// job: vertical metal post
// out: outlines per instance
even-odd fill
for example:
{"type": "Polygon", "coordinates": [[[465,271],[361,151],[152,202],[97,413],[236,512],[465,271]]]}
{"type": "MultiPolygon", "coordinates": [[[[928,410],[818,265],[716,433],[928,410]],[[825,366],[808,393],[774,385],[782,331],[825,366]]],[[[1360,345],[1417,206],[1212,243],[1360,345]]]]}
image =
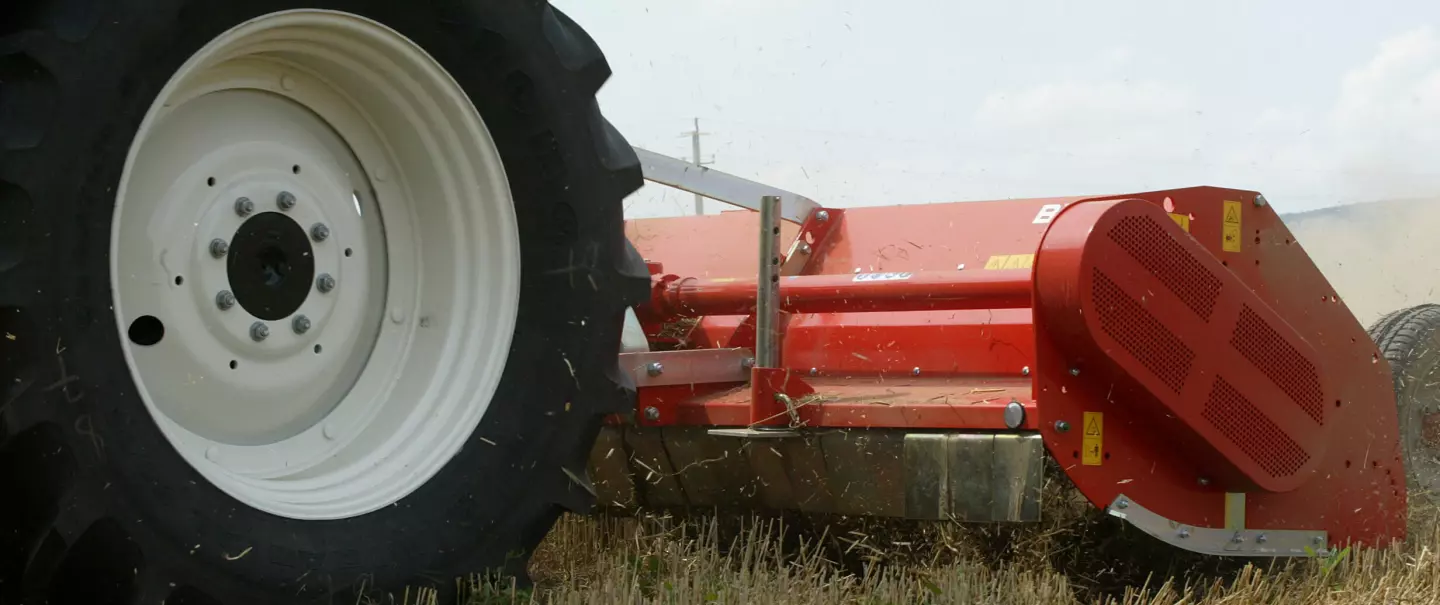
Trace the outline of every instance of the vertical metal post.
{"type": "Polygon", "coordinates": [[[778,285],[781,263],[780,250],[781,196],[762,196],[759,215],[759,258],[757,280],[756,319],[756,367],[774,368],[780,365],[777,325],[779,318],[779,292],[778,285]]]}
{"type": "MultiPolygon", "coordinates": [[[[698,116],[694,120],[694,130],[692,136],[692,155],[694,165],[697,169],[703,167],[700,148],[700,138],[701,134],[698,124],[698,116]]],[[[694,197],[695,211],[696,215],[704,215],[704,204],[702,195],[696,193],[694,197]]]]}

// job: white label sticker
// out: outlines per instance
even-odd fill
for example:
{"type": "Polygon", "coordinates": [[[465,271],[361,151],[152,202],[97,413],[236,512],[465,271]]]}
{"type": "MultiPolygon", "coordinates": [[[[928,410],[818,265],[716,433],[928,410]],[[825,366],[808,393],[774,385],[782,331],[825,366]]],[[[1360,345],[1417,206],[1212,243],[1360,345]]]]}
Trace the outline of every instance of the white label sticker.
{"type": "Polygon", "coordinates": [[[1041,207],[1032,224],[1043,224],[1050,223],[1057,214],[1063,209],[1063,205],[1059,204],[1048,204],[1041,207]]]}
{"type": "Polygon", "coordinates": [[[885,272],[883,273],[867,273],[854,275],[853,282],[879,281],[894,281],[907,280],[914,274],[910,272],[885,272]]]}

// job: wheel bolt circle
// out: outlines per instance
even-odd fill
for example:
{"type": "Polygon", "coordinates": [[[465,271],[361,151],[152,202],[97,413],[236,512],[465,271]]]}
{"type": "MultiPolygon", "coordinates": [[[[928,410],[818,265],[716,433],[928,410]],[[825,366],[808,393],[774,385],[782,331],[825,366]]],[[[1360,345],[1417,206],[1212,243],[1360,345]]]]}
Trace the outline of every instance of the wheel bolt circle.
{"type": "Polygon", "coordinates": [[[287,191],[282,191],[277,196],[277,205],[282,210],[289,210],[295,207],[297,202],[296,197],[291,193],[287,191]]]}
{"type": "Polygon", "coordinates": [[[237,215],[244,217],[249,215],[254,212],[255,206],[253,201],[246,197],[240,197],[235,201],[234,208],[237,215]]]}
{"type": "Polygon", "coordinates": [[[216,238],[211,241],[209,245],[209,250],[212,256],[218,259],[224,257],[228,252],[228,242],[220,238],[216,238]]]}
{"type": "Polygon", "coordinates": [[[292,328],[296,334],[305,334],[312,326],[311,321],[304,315],[296,315],[292,321],[292,328]]]}
{"type": "Polygon", "coordinates": [[[236,303],[236,299],[233,293],[227,290],[223,290],[216,294],[215,302],[218,308],[223,311],[232,308],[236,303]]]}
{"type": "Polygon", "coordinates": [[[322,223],[315,223],[310,230],[310,235],[314,241],[319,242],[326,240],[330,234],[329,227],[322,223]]]}
{"type": "Polygon", "coordinates": [[[264,322],[258,322],[253,323],[250,329],[250,335],[253,340],[259,342],[268,338],[270,331],[268,327],[264,322]]]}
{"type": "Polygon", "coordinates": [[[316,288],[321,293],[327,293],[333,290],[336,285],[336,281],[334,277],[327,273],[323,273],[316,278],[316,288]]]}

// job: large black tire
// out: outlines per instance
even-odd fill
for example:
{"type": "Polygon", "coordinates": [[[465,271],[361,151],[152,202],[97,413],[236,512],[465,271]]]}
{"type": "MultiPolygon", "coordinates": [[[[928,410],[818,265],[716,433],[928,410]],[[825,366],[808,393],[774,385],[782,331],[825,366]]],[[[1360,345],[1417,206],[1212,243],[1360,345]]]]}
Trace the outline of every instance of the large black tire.
{"type": "Polygon", "coordinates": [[[422,584],[453,593],[457,576],[494,570],[517,573],[562,511],[591,506],[585,459],[604,415],[634,408],[634,387],[616,365],[624,310],[648,294],[646,268],[624,238],[621,200],[642,183],[634,150],[600,114],[594,95],[611,73],[598,47],[578,26],[542,0],[212,0],[9,0],[0,4],[0,603],[228,603],[355,602],[362,591],[391,592],[422,584]],[[306,522],[275,516],[244,506],[205,481],[174,451],[137,397],[111,311],[108,248],[117,181],[142,117],[172,73],[206,42],[246,19],[301,6],[351,12],[387,25],[419,44],[453,75],[475,104],[495,139],[514,195],[521,241],[522,291],[515,338],[497,394],[469,443],[431,481],[393,506],[349,519],[306,522]],[[593,287],[573,288],[578,270],[593,287]]]}
{"type": "Polygon", "coordinates": [[[1433,501],[1440,493],[1440,445],[1434,421],[1427,422],[1427,418],[1440,414],[1440,305],[1426,304],[1393,312],[1381,318],[1370,328],[1369,333],[1392,368],[1401,439],[1405,460],[1408,488],[1413,497],[1433,501]]]}

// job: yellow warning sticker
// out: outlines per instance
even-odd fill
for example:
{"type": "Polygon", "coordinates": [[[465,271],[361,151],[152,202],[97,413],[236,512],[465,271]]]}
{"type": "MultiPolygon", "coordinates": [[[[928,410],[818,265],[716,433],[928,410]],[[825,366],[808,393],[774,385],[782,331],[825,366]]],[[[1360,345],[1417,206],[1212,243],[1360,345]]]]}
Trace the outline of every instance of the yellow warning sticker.
{"type": "Polygon", "coordinates": [[[1084,412],[1083,419],[1084,428],[1082,450],[1082,464],[1088,466],[1099,466],[1103,464],[1103,413],[1097,412],[1084,412]]]}
{"type": "Polygon", "coordinates": [[[1223,238],[1222,247],[1224,251],[1237,253],[1242,251],[1242,202],[1228,200],[1223,202],[1224,210],[1222,229],[1223,238]]]}
{"type": "Polygon", "coordinates": [[[990,270],[1031,269],[1033,266],[1034,254],[1018,254],[1016,255],[996,255],[989,258],[984,268],[990,270]]]}
{"type": "Polygon", "coordinates": [[[1187,232],[1190,232],[1190,218],[1188,215],[1171,213],[1170,216],[1181,228],[1187,232]]]}

